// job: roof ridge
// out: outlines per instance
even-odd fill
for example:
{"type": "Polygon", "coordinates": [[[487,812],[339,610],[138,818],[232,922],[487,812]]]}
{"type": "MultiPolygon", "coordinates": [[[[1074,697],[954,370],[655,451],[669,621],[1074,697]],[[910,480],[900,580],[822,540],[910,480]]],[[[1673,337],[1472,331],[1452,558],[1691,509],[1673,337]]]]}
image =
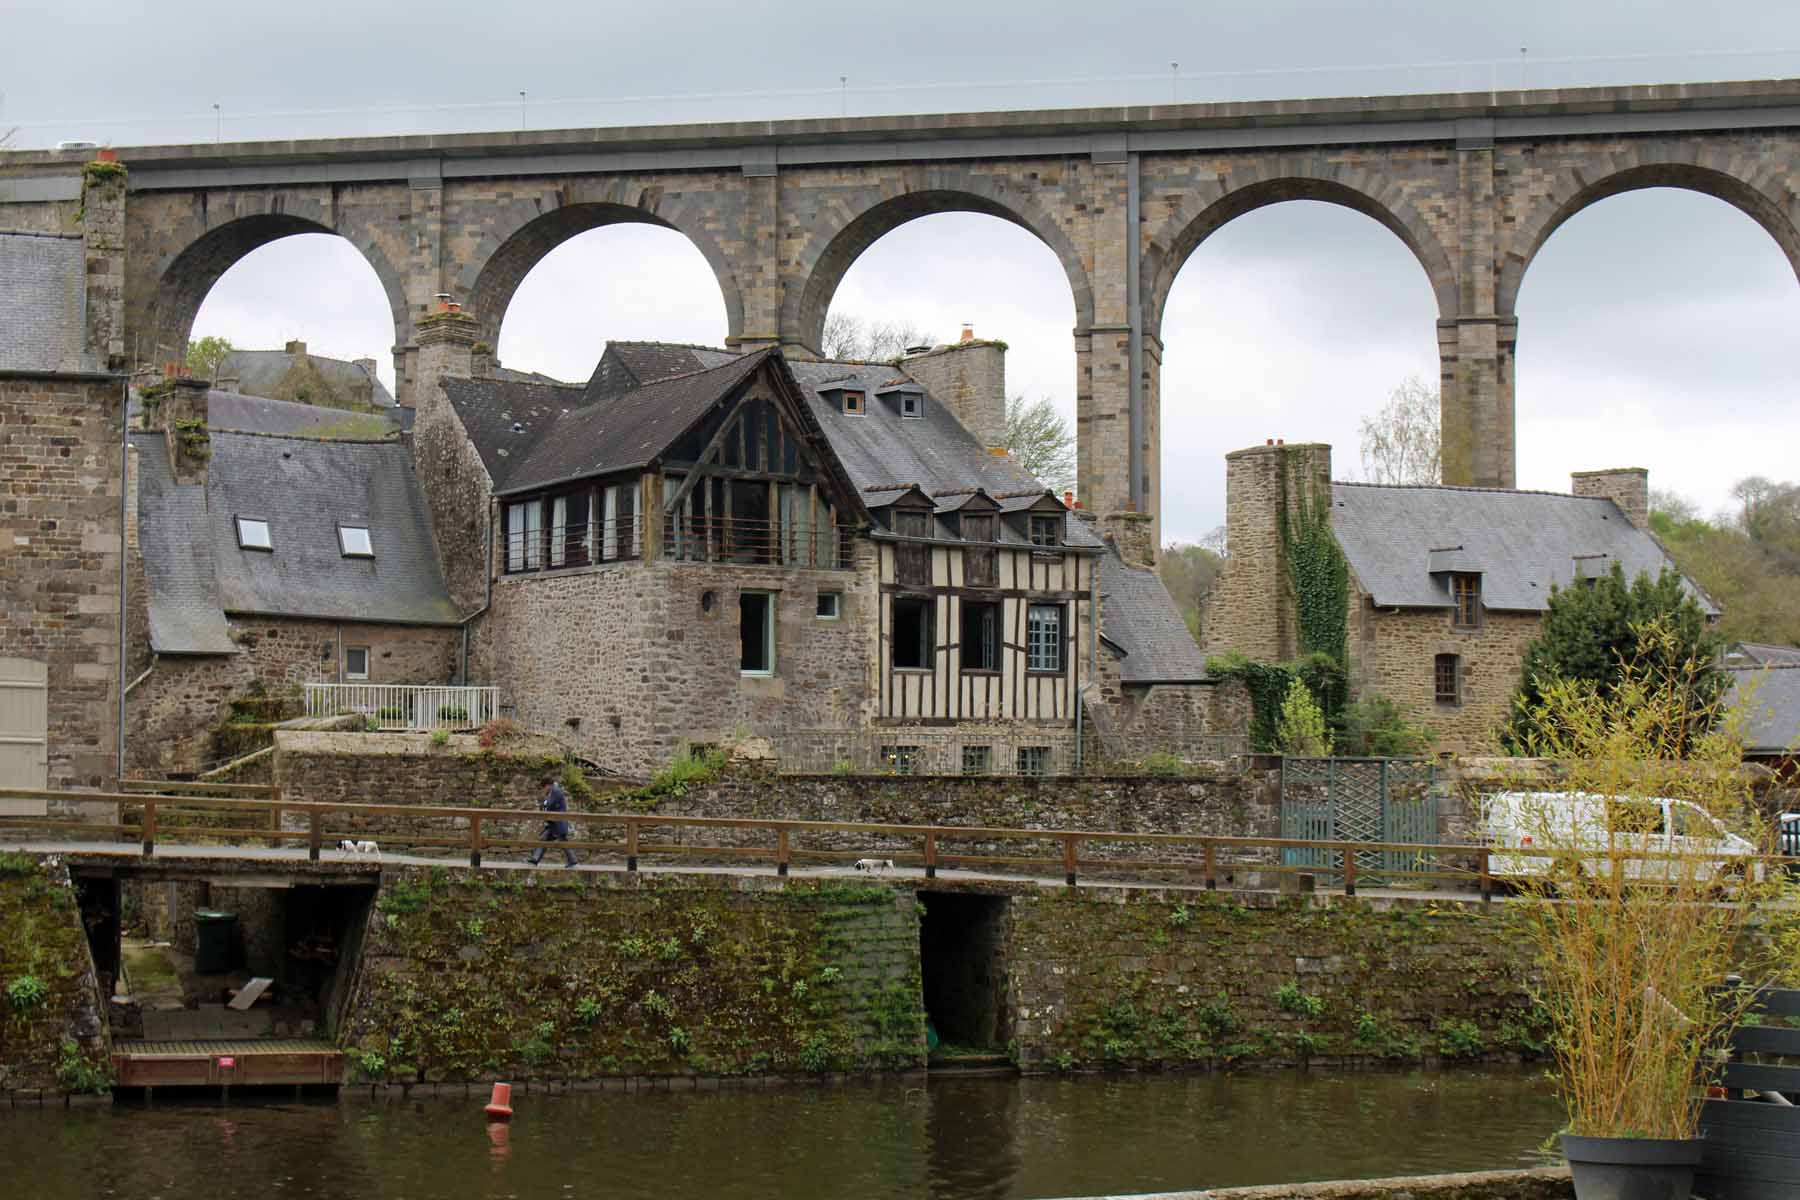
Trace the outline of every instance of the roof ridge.
{"type": "Polygon", "coordinates": [[[1723,669],[1735,671],[1792,670],[1800,670],[1800,662],[1793,662],[1752,663],[1723,663],[1723,669]]]}
{"type": "Polygon", "coordinates": [[[608,339],[608,345],[633,346],[653,346],[694,350],[705,350],[713,352],[731,354],[737,357],[743,357],[745,352],[723,347],[694,343],[686,343],[641,339],[608,339]]]}
{"type": "Polygon", "coordinates": [[[674,381],[687,379],[712,372],[723,371],[743,366],[761,356],[765,357],[774,352],[775,347],[766,347],[745,355],[740,355],[729,362],[656,378],[629,389],[615,396],[613,400],[674,381]]]}
{"type": "MultiPolygon", "coordinates": [[[[325,444],[348,445],[382,445],[399,444],[400,431],[396,430],[380,438],[347,438],[331,437],[295,432],[275,432],[221,428],[208,429],[209,436],[229,435],[280,440],[289,440],[325,444]]],[[[351,414],[356,415],[379,415],[375,414],[351,414]]]]}
{"type": "Polygon", "coordinates": [[[1576,494],[1537,489],[1504,488],[1468,485],[1432,484],[1390,484],[1351,480],[1331,480],[1331,486],[1337,486],[1404,491],[1423,491],[1427,490],[1515,495],[1539,495],[1578,500],[1611,500],[1608,496],[1581,496],[1576,494]]]}

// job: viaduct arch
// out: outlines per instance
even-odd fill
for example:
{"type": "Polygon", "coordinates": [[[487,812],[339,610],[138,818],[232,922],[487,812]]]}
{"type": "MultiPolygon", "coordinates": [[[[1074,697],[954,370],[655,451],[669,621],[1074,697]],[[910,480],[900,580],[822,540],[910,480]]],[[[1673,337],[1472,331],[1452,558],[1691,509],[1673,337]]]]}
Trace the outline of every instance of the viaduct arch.
{"type": "Polygon", "coordinates": [[[1595,200],[1637,187],[1680,186],[1720,197],[1759,221],[1800,271],[1800,83],[1785,81],[1399,97],[137,148],[120,151],[131,175],[120,213],[97,216],[83,207],[78,152],[0,152],[0,228],[81,230],[94,256],[117,255],[123,295],[89,287],[90,303],[117,303],[106,345],[120,363],[178,358],[201,298],[226,268],[262,243],[297,232],[334,232],[352,241],[376,271],[394,312],[399,395],[412,400],[419,322],[441,292],[462,301],[493,336],[523,275],[554,246],[584,230],[622,221],[650,222],[682,232],[711,264],[726,304],[731,344],[813,353],[833,294],[851,263],[883,233],[930,212],[981,211],[1024,227],[1057,254],[1074,298],[1080,485],[1091,507],[1156,512],[1160,501],[1159,390],[1162,310],[1179,268],[1207,237],[1238,215],[1288,199],[1315,199],[1347,206],[1377,219],[1412,251],[1436,296],[1446,480],[1503,487],[1514,484],[1513,356],[1520,330],[1513,306],[1533,256],[1561,223],[1595,200]],[[115,218],[123,236],[94,232],[115,218]]]}

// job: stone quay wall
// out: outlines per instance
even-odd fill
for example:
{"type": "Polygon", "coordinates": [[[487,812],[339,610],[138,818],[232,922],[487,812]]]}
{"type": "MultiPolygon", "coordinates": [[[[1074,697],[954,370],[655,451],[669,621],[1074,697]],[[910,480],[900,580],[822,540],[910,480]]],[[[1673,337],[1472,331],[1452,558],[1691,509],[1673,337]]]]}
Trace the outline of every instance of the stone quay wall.
{"type": "Polygon", "coordinates": [[[0,853],[0,1105],[57,1102],[66,1094],[104,1090],[110,1083],[110,1045],[97,978],[76,896],[67,867],[35,856],[0,853]],[[41,992],[22,982],[29,979],[41,985],[41,992]]]}
{"type": "Polygon", "coordinates": [[[922,1067],[926,1052],[916,903],[910,891],[882,886],[755,879],[455,872],[409,868],[385,876],[371,917],[359,976],[341,1038],[355,1079],[423,1083],[500,1078],[510,1080],[869,1073],[922,1067]]]}
{"type": "Polygon", "coordinates": [[[1532,958],[1507,904],[1315,896],[1303,901],[1267,894],[1193,893],[1097,888],[1024,890],[1009,897],[1004,925],[1008,1017],[1021,1068],[1221,1067],[1242,1063],[1365,1063],[1469,1060],[1543,1053],[1546,1030],[1526,991],[1532,958]]]}

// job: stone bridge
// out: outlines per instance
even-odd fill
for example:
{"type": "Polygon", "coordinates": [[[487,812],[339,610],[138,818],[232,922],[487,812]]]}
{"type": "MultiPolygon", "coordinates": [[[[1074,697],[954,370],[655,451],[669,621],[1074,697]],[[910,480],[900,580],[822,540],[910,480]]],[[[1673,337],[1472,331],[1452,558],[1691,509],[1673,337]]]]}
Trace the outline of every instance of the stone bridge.
{"type": "MultiPolygon", "coordinates": [[[[1410,249],[1437,298],[1446,480],[1474,485],[1513,485],[1515,297],[1537,251],[1562,222],[1597,200],[1639,187],[1683,187],[1719,197],[1757,220],[1800,272],[1800,80],[1743,83],[947,115],[132,148],[119,152],[131,171],[123,215],[123,283],[111,340],[115,362],[178,360],[203,297],[228,267],[262,244],[299,232],[339,233],[363,252],[392,306],[399,391],[405,403],[417,376],[416,322],[446,292],[482,323],[492,344],[520,280],[555,246],[583,231],[618,222],[652,223],[682,232],[710,262],[725,302],[731,344],[815,354],[835,290],[857,256],[888,231],[925,214],[966,210],[1001,217],[1031,232],[1059,258],[1073,299],[1080,484],[1093,508],[1157,511],[1160,488],[1159,378],[1162,310],[1181,266],[1214,231],[1255,208],[1298,198],[1341,204],[1376,219],[1410,249]]],[[[0,231],[82,232],[81,152],[0,153],[0,231]]]]}

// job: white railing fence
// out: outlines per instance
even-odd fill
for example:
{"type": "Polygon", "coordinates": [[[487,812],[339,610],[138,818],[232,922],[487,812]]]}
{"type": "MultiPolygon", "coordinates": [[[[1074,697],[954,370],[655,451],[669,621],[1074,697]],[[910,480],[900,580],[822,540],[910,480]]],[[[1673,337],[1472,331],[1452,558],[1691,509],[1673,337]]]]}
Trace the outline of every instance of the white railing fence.
{"type": "Polygon", "coordinates": [[[357,683],[308,683],[304,685],[308,715],[315,718],[357,713],[374,721],[379,729],[420,731],[476,729],[499,715],[498,688],[489,686],[422,686],[357,683]]]}

